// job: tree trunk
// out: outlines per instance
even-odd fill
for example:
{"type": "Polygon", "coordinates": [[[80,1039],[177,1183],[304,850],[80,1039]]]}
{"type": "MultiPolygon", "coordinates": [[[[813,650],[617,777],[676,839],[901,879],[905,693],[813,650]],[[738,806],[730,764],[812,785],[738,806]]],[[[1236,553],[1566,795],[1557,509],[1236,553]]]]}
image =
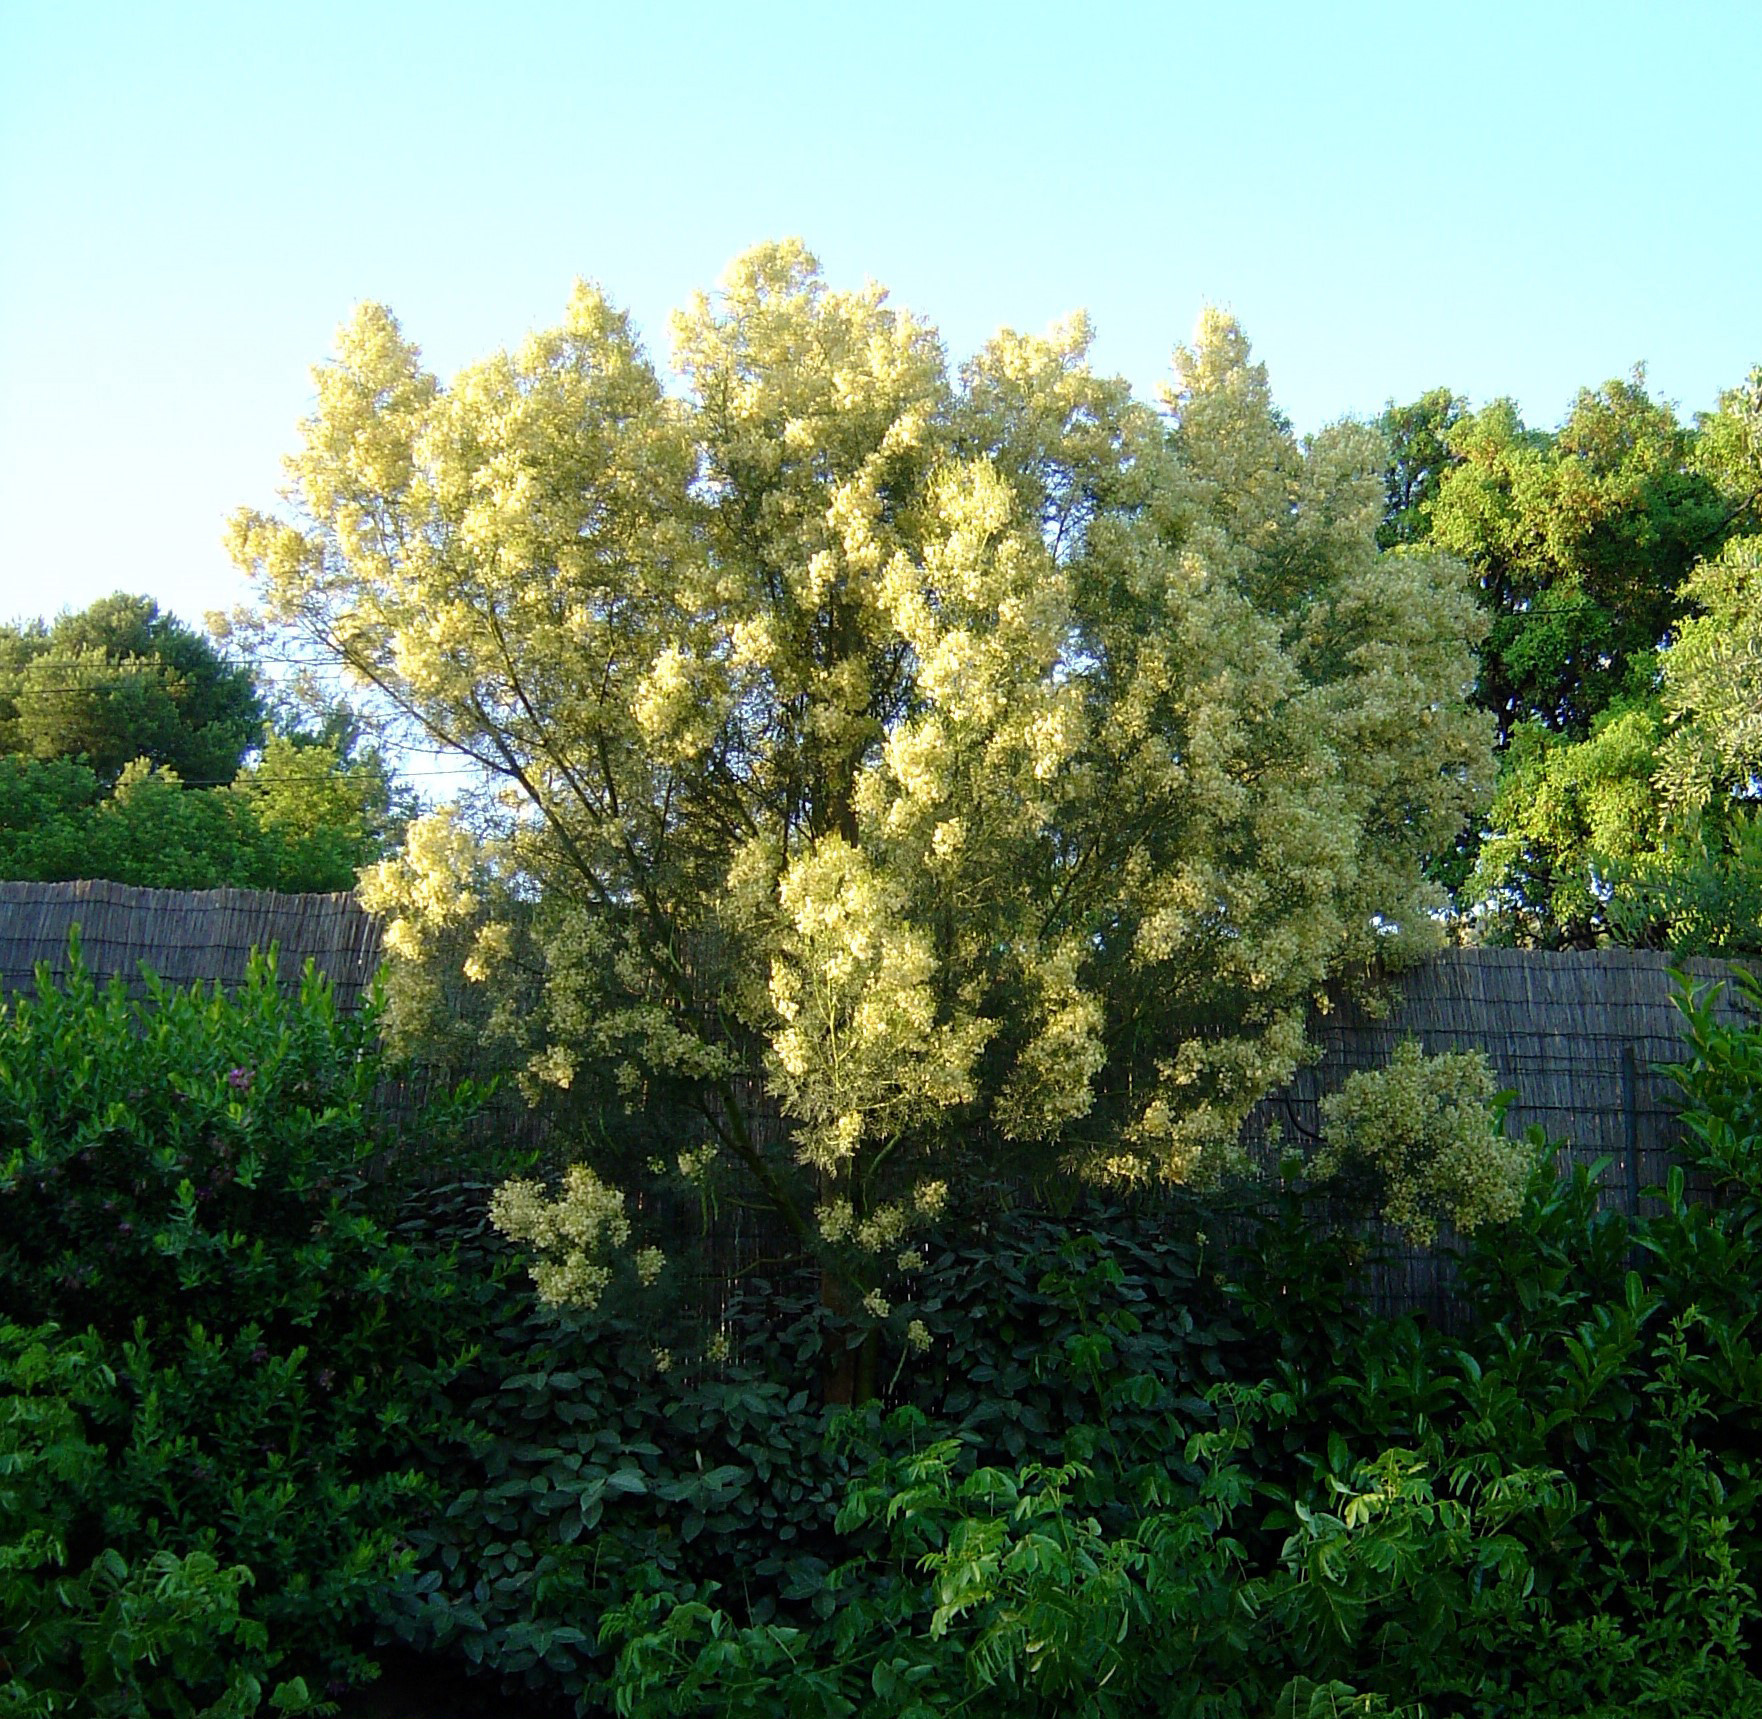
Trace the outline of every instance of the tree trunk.
{"type": "Polygon", "coordinates": [[[851,1406],[860,1401],[859,1352],[846,1341],[853,1307],[850,1286],[833,1268],[821,1264],[821,1305],[832,1315],[822,1374],[823,1401],[829,1405],[851,1406]]]}
{"type": "Polygon", "coordinates": [[[880,1329],[872,1326],[865,1334],[855,1358],[855,1382],[854,1403],[859,1406],[875,1400],[878,1396],[878,1376],[880,1356],[880,1329]]]}

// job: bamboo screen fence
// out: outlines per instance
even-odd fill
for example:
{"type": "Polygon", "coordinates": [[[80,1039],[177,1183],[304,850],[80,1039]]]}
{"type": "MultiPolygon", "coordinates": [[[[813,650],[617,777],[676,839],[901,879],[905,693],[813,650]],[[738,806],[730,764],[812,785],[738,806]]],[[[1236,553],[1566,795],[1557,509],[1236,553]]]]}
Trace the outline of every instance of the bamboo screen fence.
{"type": "MultiPolygon", "coordinates": [[[[1516,1092],[1505,1122],[1514,1135],[1534,1125],[1561,1144],[1561,1166],[1609,1159],[1600,1183],[1602,1204],[1634,1215],[1648,1206],[1646,1191],[1663,1183],[1676,1157],[1675,1088],[1662,1067],[1686,1057],[1681,1018],[1672,1000],[1674,965],[1699,986],[1724,979],[1727,963],[1607,947],[1583,953],[1468,948],[1443,952],[1396,982],[1388,1011],[1380,1019],[1349,1003],[1310,1022],[1321,1057],[1251,1117],[1248,1144],[1257,1161],[1270,1164],[1284,1151],[1314,1143],[1320,1127],[1320,1100],[1355,1072],[1383,1065],[1402,1038],[1415,1038],[1428,1053],[1477,1049],[1485,1052],[1502,1086],[1516,1092]]],[[[1391,1255],[1373,1277],[1372,1291],[1385,1306],[1448,1314],[1452,1280],[1450,1252],[1404,1248],[1397,1237],[1385,1236],[1391,1255]]],[[[1718,1006],[1727,1019],[1739,1014],[1728,987],[1718,1006]]],[[[1691,1191],[1705,1197],[1711,1191],[1689,1178],[1691,1191]]]]}
{"type": "MultiPolygon", "coordinates": [[[[1403,1038],[1414,1037],[1428,1052],[1476,1048],[1486,1053],[1502,1085],[1517,1092],[1506,1121],[1512,1133],[1538,1124],[1572,1162],[1611,1160],[1601,1182],[1604,1202],[1634,1214],[1668,1173],[1678,1136],[1670,1081],[1659,1067],[1685,1055],[1679,1017],[1671,999],[1671,956],[1611,948],[1577,954],[1472,948],[1445,952],[1391,984],[1389,1009],[1379,1016],[1347,1003],[1311,1022],[1321,1057],[1251,1117],[1246,1136],[1251,1153],[1263,1166],[1315,1140],[1321,1099],[1358,1070],[1381,1066],[1403,1038]]],[[[85,883],[0,884],[0,994],[31,988],[38,962],[64,975],[69,929],[79,923],[85,964],[101,980],[116,972],[136,983],[142,962],[173,983],[241,979],[250,950],[278,944],[282,982],[293,983],[308,957],[332,980],[345,1007],[357,1003],[379,958],[379,926],[349,895],[284,896],[241,890],[177,892],[85,883]]],[[[1449,1317],[1452,1276],[1450,1252],[1408,1249],[1386,1236],[1388,1255],[1366,1287],[1380,1305],[1449,1317]]],[[[720,1266],[772,1242],[761,1224],[754,1235],[706,1237],[702,1256],[720,1266]]],[[[536,1140],[543,1127],[539,1118],[516,1119],[503,1111],[495,1125],[536,1140]]],[[[1723,963],[1691,960],[1681,964],[1698,983],[1723,978],[1723,963]]]]}
{"type": "Polygon", "coordinates": [[[380,928],[349,893],[290,895],[239,889],[184,891],[136,888],[103,881],[57,883],[0,883],[0,993],[31,992],[39,963],[61,980],[68,972],[69,932],[78,923],[83,963],[100,984],[119,974],[132,986],[139,985],[142,964],[176,987],[217,980],[229,986],[243,980],[250,952],[279,947],[278,975],[284,984],[296,985],[307,958],[332,981],[340,1006],[355,1007],[379,962],[380,928]]]}

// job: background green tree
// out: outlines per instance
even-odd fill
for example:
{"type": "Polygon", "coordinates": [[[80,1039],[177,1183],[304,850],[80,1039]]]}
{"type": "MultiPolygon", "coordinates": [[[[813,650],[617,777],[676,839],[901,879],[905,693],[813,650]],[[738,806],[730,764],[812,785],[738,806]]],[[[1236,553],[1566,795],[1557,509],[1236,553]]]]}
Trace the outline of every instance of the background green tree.
{"type": "Polygon", "coordinates": [[[300,892],[352,889],[360,867],[380,857],[385,847],[385,783],[377,769],[346,764],[326,748],[297,748],[273,737],[266,744],[262,764],[246,770],[228,788],[188,789],[174,774],[136,761],[108,788],[87,765],[64,759],[0,758],[0,877],[22,881],[110,880],[142,887],[191,889],[234,887],[300,892]]]}
{"type": "Polygon", "coordinates": [[[1443,545],[1474,566],[1489,619],[1477,695],[1498,721],[1502,751],[1498,792],[1487,823],[1435,866],[1474,917],[1475,935],[1549,946],[1590,946],[1607,939],[1703,952],[1757,947],[1762,893],[1754,819],[1757,693],[1743,667],[1754,627],[1753,546],[1762,481],[1756,381],[1729,392],[1691,428],[1648,395],[1641,373],[1582,393],[1557,433],[1528,429],[1508,401],[1471,413],[1445,389],[1386,412],[1380,423],[1391,444],[1381,542],[1443,545]]]}
{"type": "Polygon", "coordinates": [[[1405,407],[1390,402],[1376,423],[1390,444],[1385,475],[1385,510],[1376,536],[1379,548],[1426,542],[1431,534],[1430,511],[1452,458],[1449,436],[1466,414],[1467,401],[1443,387],[1430,390],[1405,407]]]}
{"type": "Polygon", "coordinates": [[[1532,725],[1518,732],[1507,757],[1476,882],[1497,933],[1544,944],[1591,944],[1605,937],[1699,953],[1752,951],[1762,946],[1762,836],[1756,817],[1762,770],[1762,540],[1756,530],[1755,501],[1762,488],[1762,374],[1756,374],[1702,421],[1695,463],[1720,503],[1721,549],[1696,563],[1672,595],[1678,614],[1671,634],[1632,672],[1635,691],[1610,703],[1583,740],[1532,725]]]}
{"type": "Polygon", "coordinates": [[[387,764],[345,705],[306,698],[266,700],[253,663],[236,663],[148,598],[117,595],[78,613],[0,628],[0,877],[31,882],[99,878],[141,886],[174,888],[249,887],[293,891],[350,890],[361,867],[381,857],[400,816],[387,764]]]}
{"type": "Polygon", "coordinates": [[[1503,400],[1458,420],[1446,432],[1451,457],[1427,511],[1430,542],[1466,560],[1476,571],[1489,618],[1478,697],[1497,719],[1502,740],[1524,720],[1579,738],[1618,695],[1650,686],[1654,652],[1670,638],[1686,612],[1684,582],[1698,558],[1716,551],[1734,523],[1728,499],[1694,461],[1694,436],[1667,404],[1650,399],[1640,372],[1581,393],[1561,428],[1552,434],[1527,428],[1510,402],[1503,400]]]}
{"type": "Polygon", "coordinates": [[[113,781],[137,757],[203,786],[229,782],[258,739],[267,714],[249,668],[227,661],[206,638],[159,608],[151,598],[118,594],[51,621],[0,626],[0,750],[42,759],[81,758],[105,781],[113,781]]]}

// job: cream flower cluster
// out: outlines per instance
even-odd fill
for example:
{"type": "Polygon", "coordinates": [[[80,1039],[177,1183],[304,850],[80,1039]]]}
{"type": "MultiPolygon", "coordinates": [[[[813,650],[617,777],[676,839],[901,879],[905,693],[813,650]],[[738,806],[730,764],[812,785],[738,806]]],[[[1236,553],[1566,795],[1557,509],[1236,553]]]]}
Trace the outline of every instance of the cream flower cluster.
{"type": "Polygon", "coordinates": [[[1385,1068],[1358,1072],[1323,1102],[1324,1145],[1311,1166],[1317,1175],[1327,1178],[1356,1163],[1372,1171],[1381,1186],[1381,1215],[1423,1245],[1434,1239],[1439,1223],[1447,1221],[1464,1234],[1518,1214],[1530,1166],[1526,1146],[1496,1131],[1489,1107],[1498,1088],[1484,1054],[1453,1052],[1428,1057],[1416,1040],[1403,1040],[1385,1068]]]}
{"type": "MultiPolygon", "coordinates": [[[[630,1227],[623,1193],[604,1184],[588,1166],[574,1165],[565,1174],[559,1196],[549,1200],[541,1184],[520,1178],[498,1186],[490,1201],[490,1218],[495,1227],[512,1240],[530,1245],[540,1256],[529,1269],[542,1300],[555,1304],[594,1308],[612,1280],[615,1256],[629,1241],[630,1227]]],[[[646,1284],[656,1281],[665,1263],[659,1248],[645,1248],[634,1257],[638,1278],[646,1284]]]]}
{"type": "Polygon", "coordinates": [[[365,870],[358,893],[368,911],[390,916],[385,938],[387,950],[410,961],[419,960],[425,951],[427,936],[435,929],[467,921],[477,912],[478,900],[474,886],[481,856],[471,834],[462,826],[455,809],[448,806],[414,821],[409,827],[399,854],[365,870]]]}
{"type": "MultiPolygon", "coordinates": [[[[984,1018],[940,1020],[934,986],[936,963],[930,940],[905,917],[902,891],[860,851],[834,836],[790,864],[778,886],[783,928],[771,965],[770,999],[781,1025],[772,1038],[772,1063],[777,1089],[799,1122],[798,1147],[804,1162],[829,1175],[909,1128],[973,1097],[972,1067],[993,1028],[984,1018]]],[[[876,1248],[893,1237],[861,1243],[876,1248]]]]}

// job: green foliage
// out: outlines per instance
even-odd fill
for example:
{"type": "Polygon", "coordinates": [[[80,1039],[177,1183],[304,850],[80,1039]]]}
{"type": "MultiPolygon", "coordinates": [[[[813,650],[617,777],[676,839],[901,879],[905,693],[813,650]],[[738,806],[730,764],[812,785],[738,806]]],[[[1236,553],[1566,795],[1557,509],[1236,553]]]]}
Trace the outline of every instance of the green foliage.
{"type": "Polygon", "coordinates": [[[1754,669],[1762,626],[1762,540],[1754,535],[1762,471],[1762,388],[1730,390],[1691,436],[1635,383],[1584,395],[1555,438],[1524,431],[1507,405],[1493,407],[1451,430],[1452,465],[1429,508],[1434,540],[1467,556],[1482,572],[1483,593],[1497,611],[1484,653],[1483,686],[1509,743],[1478,867],[1464,894],[1483,938],[1558,947],[1614,941],[1700,953],[1754,950],[1762,933],[1762,854],[1755,828],[1762,690],[1754,669]]]}
{"type": "Polygon", "coordinates": [[[1720,818],[1696,817],[1687,829],[1630,858],[1609,863],[1611,924],[1616,940],[1629,945],[1665,947],[1684,955],[1752,954],[1762,949],[1762,814],[1756,806],[1726,804],[1720,818]]]}
{"type": "Polygon", "coordinates": [[[1721,576],[1723,595],[1707,615],[1685,624],[1681,638],[1657,655],[1662,689],[1640,701],[1614,703],[1594,720],[1589,738],[1574,741],[1527,722],[1512,735],[1469,895],[1483,938],[1548,947],[1590,947],[1604,940],[1697,954],[1748,953],[1762,946],[1762,835],[1754,793],[1758,755],[1745,739],[1762,704],[1762,691],[1743,678],[1762,588],[1762,560],[1751,538],[1729,544],[1719,563],[1702,568],[1693,583],[1711,596],[1721,576]]]}
{"type": "MultiPolygon", "coordinates": [[[[108,1514],[115,1482],[107,1442],[117,1405],[118,1381],[95,1334],[65,1339],[52,1325],[30,1330],[0,1323],[0,1619],[0,1713],[11,1719],[50,1719],[56,1715],[116,1719],[162,1713],[185,1719],[244,1719],[259,1711],[274,1655],[265,1623],[241,1613],[240,1596],[254,1578],[242,1562],[222,1566],[209,1550],[143,1550],[131,1559],[116,1549],[108,1514]]],[[[326,1711],[309,1698],[303,1678],[277,1683],[269,1703],[279,1713],[326,1711]]]]}
{"type": "MultiPolygon", "coordinates": [[[[20,1611],[15,1629],[74,1694],[70,1712],[103,1691],[93,1657],[155,1654],[193,1679],[248,1674],[266,1687],[282,1666],[346,1685],[373,1673],[355,1641],[406,1558],[400,1532],[426,1496],[413,1446],[443,1407],[436,1394],[461,1363],[453,1334],[469,1291],[426,1235],[393,1234],[393,1184],[373,1181],[395,1163],[396,1135],[377,1118],[382,1076],[372,1016],[341,1017],[326,986],[309,971],[295,996],[275,985],[272,960],[256,960],[239,992],[97,989],[77,962],[63,990],[46,982],[0,1016],[0,1303],[23,1324],[6,1355],[20,1378],[73,1379],[79,1391],[37,1415],[32,1464],[60,1463],[51,1516],[31,1493],[7,1503],[6,1533],[28,1548],[40,1609],[20,1611]],[[56,1593],[82,1595],[66,1619],[56,1593]]],[[[252,1710],[244,1682],[214,1690],[252,1710]]]]}
{"type": "Polygon", "coordinates": [[[117,596],[53,621],[0,628],[0,877],[31,882],[99,878],[152,888],[253,887],[295,892],[351,890],[362,867],[382,857],[394,821],[389,780],[377,752],[351,753],[361,736],[344,707],[331,706],[319,733],[269,729],[252,667],[228,662],[206,640],[144,598],[117,596]]]}
{"type": "Polygon", "coordinates": [[[373,1121],[379,1073],[371,1016],[339,1013],[327,983],[308,971],[294,997],[279,988],[273,955],[254,958],[237,992],[151,985],[145,997],[133,996],[120,977],[100,988],[79,963],[76,937],[69,978],[12,1001],[0,1016],[0,1196],[9,1220],[0,1236],[0,1276],[10,1308],[30,1319],[95,1325],[119,1338],[143,1315],[159,1329],[178,1317],[237,1323],[240,1311],[302,1329],[319,1317],[328,1294],[372,1292],[382,1239],[373,1223],[345,1194],[362,1190],[367,1162],[386,1146],[373,1121]]]}
{"type": "Polygon", "coordinates": [[[1512,733],[1489,821],[1492,833],[1483,841],[1469,893],[1488,939],[1544,946],[1592,946],[1609,935],[1622,908],[1615,905],[1612,871],[1657,847],[1662,834],[1660,809],[1652,780],[1661,725],[1655,701],[1634,705],[1619,704],[1599,714],[1586,741],[1566,740],[1538,723],[1525,722],[1512,733]]]}
{"type": "MultiPolygon", "coordinates": [[[[1320,1690],[1343,1711],[1523,1715],[1551,1719],[1762,1711],[1746,1645],[1759,1622],[1750,1458],[1762,1397],[1744,1327],[1672,1305],[1663,1288],[1679,1262],[1679,1230],[1705,1222],[1675,1200],[1659,1231],[1660,1287],[1624,1271],[1627,1228],[1599,1216],[1588,1177],[1563,1187],[1539,1173],[1524,1212],[1471,1259],[1470,1282],[1502,1294],[1461,1342],[1362,1317],[1352,1345],[1323,1368],[1251,1387],[1227,1382],[1149,1426],[1123,1431],[1112,1415],[1059,1429],[1027,1461],[998,1468],[956,1430],[905,1411],[884,1430],[911,1448],[891,1451],[870,1424],[846,1431],[872,1453],[849,1490],[838,1523],[856,1544],[827,1582],[834,1609],[819,1619],[754,1619],[715,1596],[649,1594],[605,1618],[604,1638],[618,1645],[617,1711],[635,1715],[766,1713],[1197,1714],[1257,1719],[1312,1702],[1320,1690]]],[[[1102,1348],[1071,1347],[1059,1365],[1080,1367],[1107,1347],[1105,1279],[1084,1284],[1102,1348]]],[[[1113,1372],[1108,1404],[1156,1394],[1153,1382],[1113,1372]]]]}
{"type": "Polygon", "coordinates": [[[1762,1268],[1755,1027],[1718,1026],[1705,999],[1692,1003],[1687,1115],[1713,1166],[1749,1177],[1720,1209],[1689,1205],[1676,1175],[1657,1215],[1638,1224],[1599,1209],[1595,1171],[1559,1179],[1539,1138],[1522,1209],[1477,1238],[1463,1260],[1472,1324],[1457,1338],[1350,1310],[1325,1315],[1327,1338],[1313,1340],[1314,1308],[1340,1305],[1342,1252],[1310,1257],[1281,1243],[1301,1232],[1295,1213],[1267,1218],[1231,1261],[1247,1278],[1224,1289],[1242,1321],[1238,1343],[1218,1356],[1224,1380],[1196,1391],[1136,1369],[1168,1328],[1166,1303],[1147,1303],[1118,1240],[1059,1243],[1059,1261],[1002,1308],[977,1295],[959,1325],[993,1352],[962,1351],[957,1364],[992,1408],[991,1437],[928,1397],[888,1420],[847,1419],[829,1447],[859,1460],[838,1519],[842,1540],[817,1607],[753,1611],[750,1600],[647,1571],[640,1593],[603,1616],[602,1641],[618,1648],[616,1710],[630,1714],[1200,1713],[1255,1718],[1294,1710],[1527,1715],[1535,1719],[1762,1712],[1762,1688],[1748,1667],[1762,1558],[1753,1452],[1762,1437],[1762,1373],[1751,1327],[1762,1268]],[[1036,1305],[1025,1423],[997,1411],[1024,1393],[1024,1375],[996,1365],[999,1341],[1036,1305]],[[1000,1428],[1017,1436],[1000,1463],[1000,1428]]]}
{"type": "Polygon", "coordinates": [[[352,756],[341,741],[296,737],[267,732],[256,758],[235,779],[230,792],[247,803],[268,850],[265,887],[291,892],[353,889],[360,869],[384,856],[395,821],[389,778],[377,751],[352,756]]]}
{"type": "MultiPolygon", "coordinates": [[[[1572,742],[1529,722],[1513,734],[1468,895],[1482,939],[1543,947],[1592,947],[1601,942],[1668,948],[1683,955],[1742,953],[1762,948],[1762,827],[1746,786],[1725,775],[1692,774],[1697,802],[1673,802],[1666,778],[1683,764],[1705,723],[1669,725],[1655,696],[1637,704],[1614,704],[1595,720],[1589,739],[1572,742]]],[[[1667,673],[1675,667],[1679,646],[1660,657],[1667,673]]]]}
{"type": "Polygon", "coordinates": [[[1510,401],[1497,402],[1449,425],[1449,460],[1427,509],[1429,543],[1464,558],[1477,572],[1492,624],[1482,649],[1479,699],[1498,719],[1501,737],[1526,720],[1583,738],[1597,714],[1623,693],[1643,692],[1650,683],[1653,653],[1692,607],[1683,586],[1697,559],[1716,550],[1734,523],[1726,495],[1695,465],[1693,436],[1667,404],[1650,399],[1642,372],[1582,393],[1555,434],[1526,428],[1510,401]]]}
{"type": "MultiPolygon", "coordinates": [[[[430,1457],[449,1509],[410,1530],[418,1564],[401,1583],[385,1625],[398,1641],[588,1701],[609,1700],[613,1655],[595,1644],[595,1619],[652,1593],[694,1603],[720,1587],[719,1602],[756,1629],[811,1630],[836,1612],[826,1577],[852,1544],[834,1521],[846,1486],[870,1454],[898,1443],[872,1406],[829,1442],[830,1417],[796,1382],[849,1334],[832,1323],[808,1283],[754,1286],[730,1306],[708,1354],[685,1323],[674,1333],[606,1306],[592,1318],[535,1311],[518,1293],[486,1318],[498,1331],[462,1384],[468,1395],[453,1438],[430,1457]],[[656,1346],[676,1344],[674,1367],[657,1370],[656,1346]]],[[[1167,1214],[1096,1211],[1110,1232],[1105,1247],[1086,1236],[1083,1221],[1016,1215],[929,1254],[910,1311],[933,1336],[925,1354],[905,1340],[906,1309],[894,1314],[888,1341],[893,1398],[912,1402],[983,1461],[1019,1463],[1054,1445],[1064,1429],[1107,1416],[1118,1437],[1154,1441],[1176,1403],[1202,1413],[1205,1389],[1266,1353],[1247,1321],[1232,1321],[1216,1272],[1223,1244],[1167,1232],[1167,1214]],[[1129,1392],[1115,1394],[1119,1356],[1138,1371],[1129,1392]],[[1111,1308],[1105,1329],[1096,1328],[1097,1296],[1111,1308]]],[[[461,1205],[442,1214],[463,1240],[461,1264],[499,1252],[481,1214],[461,1205]]]]}
{"type": "Polygon", "coordinates": [[[81,762],[0,757],[0,874],[16,880],[49,881],[96,877],[147,887],[189,888],[259,885],[273,867],[268,844],[244,801],[223,791],[184,789],[174,777],[133,764],[124,769],[112,793],[107,794],[97,775],[81,762]]]}
{"type": "Polygon", "coordinates": [[[1446,388],[1436,388],[1403,407],[1390,402],[1376,423],[1389,443],[1383,519],[1376,537],[1381,549],[1425,542],[1431,535],[1430,512],[1452,457],[1450,437],[1465,415],[1467,402],[1446,388]]]}
{"type": "Polygon", "coordinates": [[[0,876],[25,882],[99,878],[145,887],[186,889],[236,887],[299,891],[351,890],[359,868],[382,852],[384,784],[376,771],[347,765],[326,748],[295,746],[271,737],[264,745],[262,761],[241,773],[230,787],[186,788],[175,775],[139,761],[125,765],[110,791],[83,762],[0,756],[0,876]]]}
{"type": "Polygon", "coordinates": [[[1681,1095],[1681,1116],[1699,1161],[1720,1180],[1724,1194],[1738,1203],[1726,1209],[1726,1221],[1740,1225],[1745,1240],[1762,1246],[1762,1232],[1751,1229],[1762,1212],[1762,981],[1751,969],[1732,964],[1725,984],[1694,986],[1685,973],[1675,973],[1675,998],[1692,1054],[1688,1060],[1668,1067],[1681,1095]],[[1735,991],[1736,1019],[1719,1008],[1727,983],[1735,991]]]}
{"type": "Polygon", "coordinates": [[[856,1322],[831,1318],[810,1281],[748,1282],[704,1345],[688,1307],[645,1306],[633,1281],[611,1283],[594,1315],[533,1307],[487,1211],[499,1169],[442,1185],[377,1125],[372,1022],[339,1020],[319,986],[284,998],[259,968],[240,995],[99,993],[82,977],[0,1017],[0,1297],[24,1319],[0,1331],[0,1712],[226,1714],[312,1710],[322,1681],[364,1677],[370,1635],[506,1682],[527,1708],[557,1699],[632,1715],[1154,1715],[1649,1719],[1762,1713],[1750,1656],[1762,1622],[1762,1368],[1754,1312],[1762,1267],[1762,982],[1735,980],[1751,1015],[1732,1021],[1708,992],[1682,994],[1691,1058],[1677,1073],[1694,1158],[1721,1186],[1717,1206],[1690,1203],[1679,1172],[1640,1220],[1601,1210],[1595,1171],[1560,1177],[1539,1138],[1519,1208],[1464,1243],[1460,1329],[1377,1317],[1356,1278],[1363,1247],[1319,1224],[1316,1192],[1293,1185],[1047,1215],[974,1199],[919,1248],[909,1301],[856,1322]],[[826,1412],[796,1381],[868,1327],[880,1333],[886,1406],[826,1412]]]}
{"type": "Polygon", "coordinates": [[[137,757],[201,784],[227,783],[259,736],[266,715],[249,669],[230,664],[199,634],[160,609],[151,599],[118,594],[52,621],[0,627],[0,751],[40,759],[81,759],[107,784],[137,757]]]}

